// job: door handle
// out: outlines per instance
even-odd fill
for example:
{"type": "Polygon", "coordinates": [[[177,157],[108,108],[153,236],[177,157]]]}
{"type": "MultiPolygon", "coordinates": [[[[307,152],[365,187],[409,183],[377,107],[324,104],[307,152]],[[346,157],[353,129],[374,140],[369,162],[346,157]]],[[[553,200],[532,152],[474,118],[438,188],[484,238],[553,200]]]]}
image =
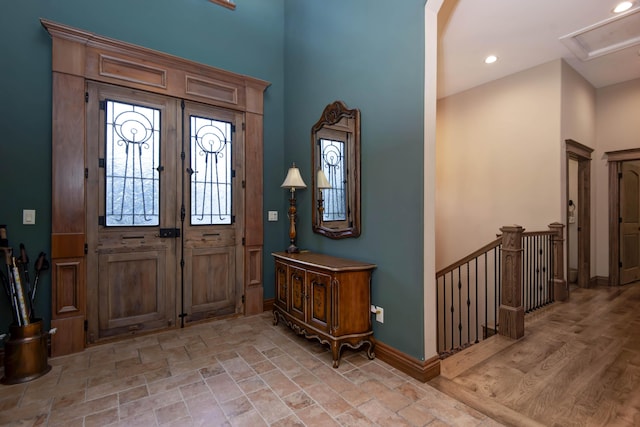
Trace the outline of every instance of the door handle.
{"type": "Polygon", "coordinates": [[[156,237],[165,238],[176,238],[180,237],[180,229],[178,228],[160,228],[159,233],[156,237]]]}

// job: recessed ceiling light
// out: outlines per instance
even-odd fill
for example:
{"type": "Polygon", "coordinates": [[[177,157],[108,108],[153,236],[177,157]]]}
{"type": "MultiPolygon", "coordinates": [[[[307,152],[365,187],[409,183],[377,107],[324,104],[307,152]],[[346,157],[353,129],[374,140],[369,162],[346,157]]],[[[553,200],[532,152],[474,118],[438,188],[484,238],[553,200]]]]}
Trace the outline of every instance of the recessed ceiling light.
{"type": "Polygon", "coordinates": [[[484,61],[487,64],[491,64],[497,61],[498,57],[494,55],[490,55],[486,57],[484,61]]]}
{"type": "Polygon", "coordinates": [[[623,1],[618,4],[613,10],[614,13],[620,13],[624,12],[628,10],[633,6],[633,2],[631,1],[623,1]]]}

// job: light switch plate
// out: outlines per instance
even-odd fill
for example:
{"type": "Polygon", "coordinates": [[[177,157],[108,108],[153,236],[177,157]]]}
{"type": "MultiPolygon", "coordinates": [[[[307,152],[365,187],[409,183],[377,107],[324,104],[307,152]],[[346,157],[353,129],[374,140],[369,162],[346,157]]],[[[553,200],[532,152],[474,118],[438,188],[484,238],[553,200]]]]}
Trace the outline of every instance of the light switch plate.
{"type": "Polygon", "coordinates": [[[278,212],[276,211],[268,211],[268,221],[277,221],[278,219],[278,212]]]}
{"type": "Polygon", "coordinates": [[[36,210],[27,209],[24,209],[23,212],[23,224],[26,225],[34,225],[35,223],[36,210]]]}

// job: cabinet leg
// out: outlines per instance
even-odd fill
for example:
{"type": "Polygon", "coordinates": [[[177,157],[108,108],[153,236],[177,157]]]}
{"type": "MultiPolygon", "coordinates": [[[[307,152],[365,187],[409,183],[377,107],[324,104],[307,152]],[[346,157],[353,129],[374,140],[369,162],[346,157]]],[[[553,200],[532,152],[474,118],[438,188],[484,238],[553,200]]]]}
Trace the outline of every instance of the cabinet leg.
{"type": "Polygon", "coordinates": [[[278,315],[276,311],[273,311],[273,325],[276,326],[278,325],[279,320],[278,315]]]}
{"type": "Polygon", "coordinates": [[[338,342],[336,341],[331,342],[331,347],[333,359],[333,368],[337,368],[339,367],[340,357],[340,346],[338,342]]]}
{"type": "Polygon", "coordinates": [[[367,356],[369,360],[373,360],[375,357],[374,346],[375,348],[375,342],[372,338],[368,343],[369,345],[367,351],[367,356]]]}

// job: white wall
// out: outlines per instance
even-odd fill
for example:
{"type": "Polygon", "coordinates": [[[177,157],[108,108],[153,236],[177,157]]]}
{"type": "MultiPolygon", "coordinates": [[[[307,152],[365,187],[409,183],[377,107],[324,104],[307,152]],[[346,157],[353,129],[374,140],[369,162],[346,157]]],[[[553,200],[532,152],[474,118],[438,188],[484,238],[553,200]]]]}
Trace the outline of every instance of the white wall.
{"type": "MultiPolygon", "coordinates": [[[[591,148],[595,148],[596,142],[596,91],[594,87],[570,66],[563,61],[562,66],[562,94],[561,141],[559,148],[563,160],[561,164],[562,177],[567,177],[566,164],[566,147],[564,141],[570,139],[591,148]]],[[[565,236],[569,237],[568,244],[572,245],[569,257],[565,257],[565,263],[569,263],[572,268],[577,268],[577,222],[573,224],[566,224],[566,203],[562,203],[559,207],[561,220],[569,229],[565,231],[565,236]]],[[[595,189],[593,184],[590,189],[591,193],[591,252],[590,256],[592,261],[591,266],[590,276],[594,276],[595,266],[595,250],[594,238],[596,226],[595,221],[595,189]]],[[[568,201],[571,197],[577,204],[577,170],[572,177],[576,179],[575,195],[566,196],[566,185],[561,190],[563,201],[568,201]]],[[[592,159],[591,171],[592,175],[592,183],[594,178],[594,167],[592,159]]],[[[569,270],[565,268],[567,276],[569,270]]],[[[565,183],[566,178],[561,182],[565,183]]]]}
{"type": "Polygon", "coordinates": [[[564,147],[561,143],[561,85],[563,61],[557,60],[440,100],[437,105],[436,178],[436,270],[443,268],[494,239],[503,225],[519,224],[529,231],[548,230],[548,224],[556,221],[564,222],[564,211],[561,197],[565,179],[562,168],[564,147]]]}
{"type": "MultiPolygon", "coordinates": [[[[561,132],[562,142],[567,139],[571,139],[591,148],[595,148],[596,128],[596,91],[593,86],[578,73],[573,68],[563,61],[562,64],[562,87],[561,132]]],[[[562,143],[560,148],[563,152],[565,149],[564,143],[562,143]]]]}
{"type": "Polygon", "coordinates": [[[631,81],[598,89],[596,93],[596,149],[593,154],[595,177],[591,177],[595,188],[595,241],[591,240],[596,252],[595,275],[607,278],[609,274],[608,264],[609,250],[608,211],[608,168],[605,152],[640,148],[640,78],[631,81]]]}

